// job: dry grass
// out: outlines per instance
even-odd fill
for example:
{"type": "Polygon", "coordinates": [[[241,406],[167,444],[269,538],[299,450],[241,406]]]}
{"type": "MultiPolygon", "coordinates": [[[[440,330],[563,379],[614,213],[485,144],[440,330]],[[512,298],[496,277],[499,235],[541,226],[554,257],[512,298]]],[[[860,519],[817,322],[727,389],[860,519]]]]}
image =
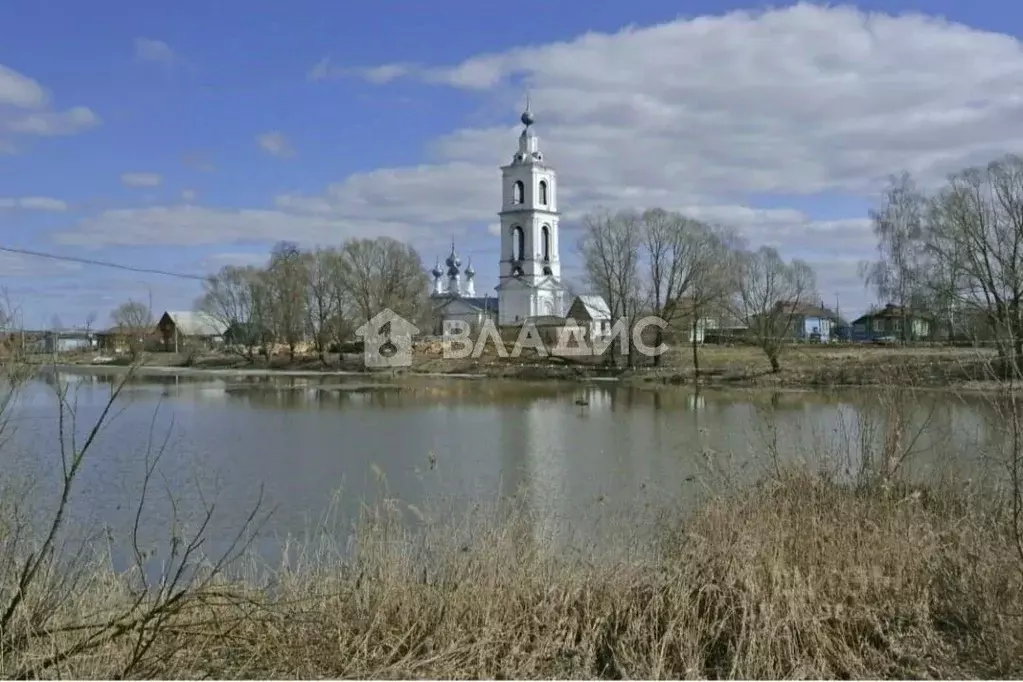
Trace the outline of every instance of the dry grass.
{"type": "MultiPolygon", "coordinates": [[[[629,557],[562,557],[531,540],[526,518],[495,524],[480,522],[453,532],[447,525],[414,537],[399,532],[391,512],[368,517],[360,529],[357,556],[347,564],[328,543],[305,553],[293,568],[226,580],[185,599],[161,627],[145,657],[132,668],[129,676],[267,678],[374,677],[610,678],[779,677],[844,678],[1014,677],[1023,672],[1023,598],[1019,560],[996,501],[967,490],[938,492],[851,488],[801,473],[786,473],[747,490],[715,499],[684,523],[666,523],[660,544],[629,557]]],[[[18,634],[31,634],[32,646],[5,657],[3,674],[20,667],[33,677],[32,662],[71,645],[86,633],[61,630],[61,624],[101,619],[133,598],[128,580],[94,563],[74,595],[56,607],[43,632],[18,622],[18,634]]],[[[133,637],[123,637],[41,672],[45,677],[118,677],[132,656],[133,637]]]]}

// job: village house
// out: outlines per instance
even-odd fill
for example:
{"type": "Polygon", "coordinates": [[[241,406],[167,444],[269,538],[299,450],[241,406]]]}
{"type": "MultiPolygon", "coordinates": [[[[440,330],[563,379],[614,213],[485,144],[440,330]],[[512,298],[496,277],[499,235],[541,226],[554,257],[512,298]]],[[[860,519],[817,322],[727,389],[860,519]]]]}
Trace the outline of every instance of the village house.
{"type": "Polygon", "coordinates": [[[832,311],[823,306],[823,303],[797,303],[779,303],[785,316],[791,316],[788,335],[796,340],[821,343],[828,343],[832,341],[838,322],[838,315],[832,311]]]}
{"type": "Polygon", "coordinates": [[[726,325],[726,313],[718,306],[705,305],[698,308],[691,297],[685,297],[666,307],[664,317],[670,319],[671,327],[669,335],[672,339],[690,344],[694,343],[703,344],[711,334],[726,325]]]}
{"type": "Polygon", "coordinates": [[[98,342],[94,333],[81,330],[52,330],[44,333],[43,337],[39,342],[40,350],[45,353],[55,354],[81,352],[98,348],[98,342]]]}
{"type": "Polygon", "coordinates": [[[596,340],[606,339],[610,335],[612,327],[612,317],[608,305],[602,296],[596,295],[581,295],[576,297],[567,312],[566,318],[573,320],[582,330],[586,340],[591,343],[596,340]]]}
{"type": "Polygon", "coordinates": [[[893,304],[887,304],[884,308],[873,310],[852,321],[852,341],[910,340],[921,340],[930,338],[932,331],[932,317],[922,312],[902,308],[893,304]],[[908,325],[908,329],[904,330],[904,323],[908,325]]]}
{"type": "Polygon", "coordinates": [[[160,345],[160,341],[154,329],[141,329],[119,325],[95,333],[96,349],[117,354],[126,353],[133,347],[149,350],[160,345]]]}
{"type": "Polygon", "coordinates": [[[177,352],[186,345],[191,346],[198,345],[208,347],[222,344],[227,326],[206,312],[180,311],[166,311],[161,317],[156,326],[163,344],[164,350],[177,352]]]}

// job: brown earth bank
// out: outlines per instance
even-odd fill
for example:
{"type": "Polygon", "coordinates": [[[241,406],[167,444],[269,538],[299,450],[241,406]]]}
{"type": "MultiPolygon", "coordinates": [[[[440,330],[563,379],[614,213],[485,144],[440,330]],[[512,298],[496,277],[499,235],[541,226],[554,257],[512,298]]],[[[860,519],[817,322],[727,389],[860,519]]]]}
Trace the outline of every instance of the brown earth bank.
{"type": "MultiPolygon", "coordinates": [[[[613,365],[600,358],[552,356],[540,357],[532,350],[525,350],[520,357],[499,357],[490,350],[477,358],[452,359],[443,357],[440,343],[416,345],[412,367],[367,371],[361,354],[330,354],[324,363],[315,355],[298,355],[292,361],[286,353],[267,359],[260,357],[251,360],[235,355],[221,354],[189,355],[169,353],[146,353],[142,361],[145,368],[201,372],[219,370],[270,373],[280,372],[310,374],[359,373],[394,375],[432,374],[532,380],[571,380],[614,379],[640,385],[685,385],[794,388],[819,388],[900,383],[906,386],[983,388],[995,379],[996,358],[992,350],[931,346],[909,347],[883,347],[867,345],[800,345],[786,349],[781,358],[781,371],[772,373],[766,355],[758,348],[746,346],[702,346],[699,352],[700,371],[697,377],[689,348],[670,350],[655,367],[648,358],[645,365],[632,368],[613,365]]],[[[88,355],[58,358],[58,364],[118,367],[132,364],[127,356],[110,359],[88,355]]],[[[54,359],[47,355],[38,360],[49,365],[54,359]]]]}

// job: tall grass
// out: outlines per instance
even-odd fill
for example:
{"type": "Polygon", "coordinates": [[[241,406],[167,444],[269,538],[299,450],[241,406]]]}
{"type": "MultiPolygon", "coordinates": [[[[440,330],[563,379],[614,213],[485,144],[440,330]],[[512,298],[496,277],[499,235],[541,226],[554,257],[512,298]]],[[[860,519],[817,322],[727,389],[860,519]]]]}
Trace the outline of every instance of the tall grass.
{"type": "MultiPolygon", "coordinates": [[[[1013,677],[1023,673],[1023,576],[1011,489],[976,489],[966,483],[911,488],[898,475],[914,436],[897,415],[858,476],[835,476],[828,467],[791,468],[775,458],[760,481],[724,490],[685,517],[666,509],[653,546],[633,546],[633,552],[565,554],[533,533],[537,520],[525,514],[473,516],[460,525],[441,524],[410,532],[393,504],[369,509],[359,523],[353,552],[335,543],[330,531],[299,547],[284,565],[269,569],[244,551],[261,518],[255,513],[230,550],[214,557],[203,553],[204,525],[171,536],[155,581],[140,549],[134,568],[116,573],[102,551],[64,542],[54,513],[40,526],[29,524],[8,504],[0,521],[0,675],[5,677],[140,678],[492,677],[545,678],[1013,677]]],[[[68,473],[89,450],[81,444],[64,454],[68,473]]],[[[157,472],[159,448],[144,463],[147,472],[157,472]]],[[[73,478],[64,477],[69,495],[74,493],[73,478]]],[[[908,401],[892,398],[891,411],[908,401]]],[[[145,488],[137,512],[145,514],[145,488]]]]}

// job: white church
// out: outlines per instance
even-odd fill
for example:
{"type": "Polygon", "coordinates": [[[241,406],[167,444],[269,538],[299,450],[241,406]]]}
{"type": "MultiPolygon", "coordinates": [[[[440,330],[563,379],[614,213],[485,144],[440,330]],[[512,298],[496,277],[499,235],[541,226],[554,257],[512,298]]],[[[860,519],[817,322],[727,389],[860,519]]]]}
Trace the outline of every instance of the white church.
{"type": "Polygon", "coordinates": [[[463,274],[454,243],[442,271],[439,261],[432,271],[434,281],[431,297],[435,302],[436,322],[435,333],[439,333],[444,320],[458,319],[475,326],[490,317],[500,326],[517,326],[538,318],[565,317],[570,311],[579,323],[592,325],[598,331],[610,327],[610,314],[602,297],[582,296],[570,305],[561,277],[561,265],[559,255],[559,216],[557,198],[557,178],[555,170],[544,162],[538,139],[532,128],[535,121],[528,104],[521,118],[524,127],[519,139],[518,149],[509,164],[502,167],[502,208],[500,212],[501,244],[497,298],[475,296],[475,273],[470,260],[463,274]]]}

